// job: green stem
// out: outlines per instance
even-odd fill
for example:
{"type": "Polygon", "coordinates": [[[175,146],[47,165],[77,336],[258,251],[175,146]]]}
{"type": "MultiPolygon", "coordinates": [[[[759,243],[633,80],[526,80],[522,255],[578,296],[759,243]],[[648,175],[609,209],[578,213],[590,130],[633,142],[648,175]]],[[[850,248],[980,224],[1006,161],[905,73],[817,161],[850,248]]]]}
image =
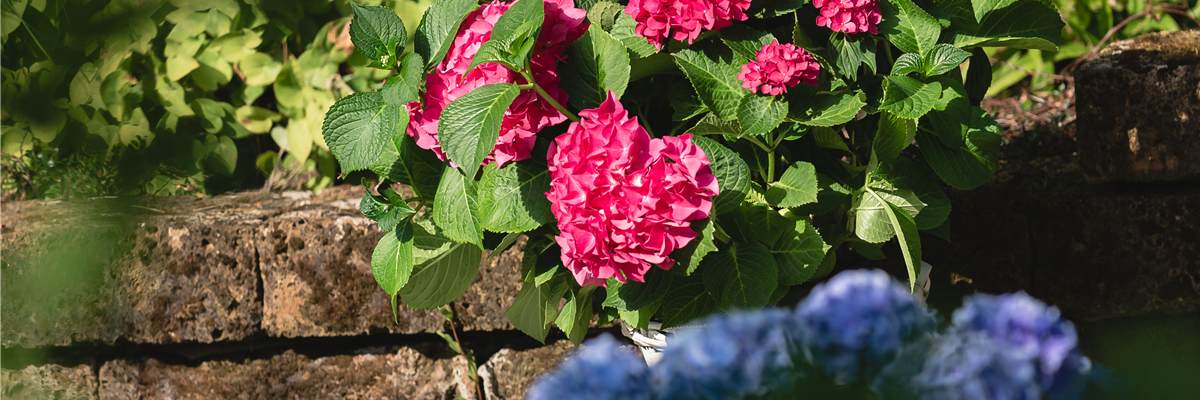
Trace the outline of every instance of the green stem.
{"type": "Polygon", "coordinates": [[[763,149],[764,151],[768,152],[772,152],[772,149],[757,139],[751,136],[746,136],[744,138],[763,149]]]}
{"type": "Polygon", "coordinates": [[[567,110],[534,81],[533,77],[527,72],[523,70],[518,71],[539,95],[541,97],[554,108],[567,117],[571,122],[579,122],[580,120],[577,116],[567,110]]]}
{"type": "Polygon", "coordinates": [[[766,180],[767,184],[774,182],[775,172],[775,155],[773,150],[768,152],[768,176],[766,180]]]}

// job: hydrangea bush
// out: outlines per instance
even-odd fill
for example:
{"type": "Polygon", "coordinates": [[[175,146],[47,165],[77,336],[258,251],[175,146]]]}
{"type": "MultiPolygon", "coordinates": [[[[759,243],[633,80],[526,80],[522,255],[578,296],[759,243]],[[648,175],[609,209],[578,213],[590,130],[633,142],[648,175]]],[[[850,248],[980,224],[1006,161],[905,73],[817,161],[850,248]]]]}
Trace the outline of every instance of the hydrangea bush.
{"type": "MultiPolygon", "coordinates": [[[[791,287],[831,272],[841,247],[874,258],[885,241],[897,240],[912,278],[920,261],[920,229],[947,238],[950,205],[940,183],[966,190],[985,183],[996,170],[1000,139],[997,123],[977,105],[992,78],[984,46],[1054,50],[1063,25],[1053,7],[1041,0],[914,1],[910,0],[633,0],[626,3],[591,0],[438,0],[424,14],[410,49],[402,21],[386,8],[355,6],[350,33],[358,52],[396,73],[377,89],[340,97],[327,113],[321,132],[344,172],[369,170],[380,176],[359,205],[386,233],[371,256],[372,271],[383,290],[412,309],[436,308],[461,296],[476,277],[484,253],[497,254],[526,235],[520,291],[505,314],[516,327],[542,341],[554,325],[578,343],[598,308],[602,324],[617,318],[640,328],[655,318],[668,327],[726,310],[764,307],[777,303],[791,287]]],[[[856,360],[837,355],[881,334],[864,327],[862,331],[808,350],[812,357],[844,360],[834,373],[853,378],[856,360]]],[[[905,314],[887,325],[920,331],[923,319],[905,314]]],[[[831,303],[811,308],[834,307],[867,314],[895,311],[831,303]]],[[[889,357],[892,348],[866,349],[871,357],[889,357]]]]}

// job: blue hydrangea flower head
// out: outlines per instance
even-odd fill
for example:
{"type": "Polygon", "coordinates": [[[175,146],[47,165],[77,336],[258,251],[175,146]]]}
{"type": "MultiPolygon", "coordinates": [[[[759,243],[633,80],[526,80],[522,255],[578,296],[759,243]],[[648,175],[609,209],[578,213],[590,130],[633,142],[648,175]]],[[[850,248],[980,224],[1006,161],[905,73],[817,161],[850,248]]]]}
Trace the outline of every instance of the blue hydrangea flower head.
{"type": "Polygon", "coordinates": [[[586,342],[553,372],[537,380],[527,392],[527,399],[534,400],[589,399],[602,400],[649,400],[651,395],[649,388],[649,370],[644,361],[632,352],[620,348],[620,343],[607,333],[586,342]]]}
{"type": "Polygon", "coordinates": [[[778,309],[766,309],[758,312],[738,312],[710,317],[702,321],[703,328],[681,332],[670,341],[661,360],[652,370],[654,393],[659,399],[733,399],[766,395],[775,390],[786,390],[795,379],[792,357],[798,354],[792,335],[798,331],[797,321],[790,312],[778,309]]]}
{"type": "Polygon", "coordinates": [[[966,299],[963,306],[953,314],[953,323],[956,329],[983,332],[995,339],[1005,341],[1009,345],[1037,355],[1037,382],[1050,397],[1066,399],[1076,398],[1086,383],[1086,378],[1091,368],[1091,364],[1078,347],[1078,338],[1072,323],[1062,318],[1057,308],[1049,306],[1023,292],[1002,295],[975,295],[966,299]]]}
{"type": "Polygon", "coordinates": [[[882,271],[853,270],[844,272],[815,288],[795,311],[803,325],[801,343],[811,363],[816,369],[841,382],[869,382],[896,354],[904,344],[920,338],[936,329],[936,321],[932,313],[917,302],[907,289],[882,271]]]}
{"type": "Polygon", "coordinates": [[[926,352],[922,371],[911,379],[916,398],[923,400],[1035,400],[1040,398],[1041,391],[1037,381],[1036,354],[976,331],[952,331],[934,341],[933,346],[926,352]]]}

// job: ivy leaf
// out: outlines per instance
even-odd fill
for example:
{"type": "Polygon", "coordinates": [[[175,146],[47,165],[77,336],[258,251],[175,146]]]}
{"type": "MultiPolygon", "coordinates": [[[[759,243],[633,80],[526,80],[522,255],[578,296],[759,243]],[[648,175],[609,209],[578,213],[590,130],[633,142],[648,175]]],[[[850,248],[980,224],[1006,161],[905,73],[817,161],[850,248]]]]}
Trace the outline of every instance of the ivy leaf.
{"type": "Polygon", "coordinates": [[[445,168],[434,201],[433,218],[445,236],[457,242],[474,244],[482,249],[482,230],[479,217],[479,208],[475,184],[471,182],[459,171],[452,168],[445,168]]]}
{"type": "MultiPolygon", "coordinates": [[[[694,89],[688,82],[680,80],[673,84],[668,93],[668,98],[671,106],[674,111],[672,118],[673,121],[684,121],[708,112],[709,110],[700,100],[696,94],[694,89]]],[[[689,132],[700,134],[709,134],[700,132],[691,131],[689,132]]],[[[737,135],[736,130],[733,134],[737,135]]]]}
{"type": "Polygon", "coordinates": [[[991,178],[997,168],[1001,138],[999,128],[994,119],[983,110],[972,106],[970,122],[964,136],[963,144],[958,147],[950,147],[932,134],[919,130],[916,140],[925,159],[943,181],[956,188],[963,190],[969,190],[981,185],[991,178]]]}
{"type": "Polygon", "coordinates": [[[677,265],[685,267],[685,275],[691,275],[694,273],[700,262],[708,253],[718,250],[713,240],[713,235],[715,231],[715,225],[711,219],[691,220],[690,228],[699,235],[690,241],[686,246],[677,249],[671,253],[670,258],[676,261],[677,265]]]}
{"type": "Polygon", "coordinates": [[[570,93],[569,104],[578,109],[589,109],[598,107],[607,97],[609,91],[613,92],[617,98],[621,97],[628,85],[630,72],[629,57],[623,45],[599,27],[593,23],[581,37],[567,48],[566,55],[570,62],[562,64],[560,70],[561,88],[570,93]]]}
{"type": "Polygon", "coordinates": [[[359,92],[343,98],[334,103],[326,114],[322,128],[322,135],[344,171],[349,172],[368,168],[382,155],[383,150],[390,140],[392,131],[396,125],[399,111],[387,105],[381,92],[359,92]]]}
{"type": "Polygon", "coordinates": [[[702,149],[710,162],[709,166],[717,180],[720,194],[713,199],[713,215],[717,215],[737,208],[740,203],[744,200],[749,189],[750,176],[749,169],[744,160],[730,149],[710,139],[700,136],[693,136],[691,140],[694,144],[702,149]]]}
{"type": "Polygon", "coordinates": [[[415,53],[425,60],[423,69],[431,68],[442,60],[449,49],[460,24],[467,15],[478,7],[478,2],[474,0],[439,0],[431,4],[424,14],[416,31],[414,39],[415,53]]]}
{"type": "Polygon", "coordinates": [[[402,21],[392,9],[381,6],[361,6],[351,2],[351,7],[354,15],[350,28],[350,35],[356,49],[363,53],[371,62],[369,66],[374,68],[389,69],[395,64],[398,54],[403,52],[403,47],[407,42],[407,34],[402,21]]]}
{"type": "Polygon", "coordinates": [[[872,141],[872,150],[876,160],[879,164],[888,163],[893,159],[914,140],[916,132],[916,125],[914,120],[899,117],[887,111],[881,111],[877,132],[872,141]]]}
{"type": "Polygon", "coordinates": [[[468,73],[478,65],[488,62],[500,62],[519,69],[524,68],[529,61],[529,57],[544,21],[544,5],[542,0],[518,0],[496,21],[489,40],[480,47],[467,69],[468,73]]]}
{"type": "Polygon", "coordinates": [[[922,230],[931,229],[942,225],[947,219],[951,211],[951,202],[936,181],[934,173],[926,166],[904,157],[897,157],[893,163],[882,165],[877,174],[899,189],[911,190],[925,206],[920,211],[914,218],[917,228],[922,230]]]}
{"type": "Polygon", "coordinates": [[[781,207],[794,207],[817,201],[818,185],[815,168],[810,162],[799,161],[789,167],[778,181],[770,183],[766,195],[766,199],[772,206],[781,207]]]}
{"type": "Polygon", "coordinates": [[[676,62],[692,84],[702,102],[721,119],[728,121],[737,119],[737,110],[742,98],[751,93],[741,86],[741,82],[736,78],[742,64],[735,60],[734,54],[726,46],[709,46],[702,51],[697,51],[696,47],[686,49],[674,54],[676,62]]]}
{"type": "Polygon", "coordinates": [[[769,44],[776,40],[773,35],[749,27],[741,23],[732,23],[734,24],[718,31],[722,41],[726,43],[733,51],[745,59],[742,63],[756,59],[757,54],[764,46],[769,44]]]}
{"type": "Polygon", "coordinates": [[[771,252],[779,269],[779,287],[789,287],[803,283],[812,277],[831,246],[825,243],[810,221],[803,220],[796,223],[793,230],[785,233],[771,248],[771,252]]]}
{"type": "Polygon", "coordinates": [[[830,127],[848,122],[854,118],[866,103],[864,102],[861,94],[845,94],[841,95],[827,94],[819,94],[806,97],[803,101],[796,101],[795,97],[791,99],[787,119],[796,122],[810,126],[830,127]]]}
{"type": "Polygon", "coordinates": [[[915,53],[905,53],[896,59],[890,75],[895,76],[904,76],[913,73],[919,73],[923,72],[923,62],[920,56],[915,53]]]}
{"type": "Polygon", "coordinates": [[[788,112],[787,100],[778,96],[763,96],[751,94],[742,98],[737,110],[737,117],[742,136],[761,136],[771,132],[781,123],[788,112]]]}
{"type": "Polygon", "coordinates": [[[659,50],[645,38],[636,34],[636,23],[630,15],[620,12],[617,17],[613,27],[610,32],[613,37],[623,43],[630,54],[630,59],[644,58],[656,54],[659,50]]]}
{"type": "Polygon", "coordinates": [[[414,268],[408,283],[398,293],[408,307],[413,310],[433,309],[447,304],[461,296],[475,279],[483,253],[478,247],[462,243],[457,243],[437,233],[432,224],[414,224],[413,254],[414,268]]]}
{"type": "Polygon", "coordinates": [[[778,268],[770,251],[765,245],[757,242],[737,243],[727,249],[710,254],[702,262],[705,287],[715,298],[717,308],[724,310],[739,308],[757,308],[767,305],[770,295],[778,285],[778,268]]]}
{"type": "Polygon", "coordinates": [[[379,159],[368,168],[372,171],[388,180],[402,183],[409,186],[418,197],[432,197],[436,192],[444,170],[447,166],[430,150],[422,149],[416,144],[414,139],[406,134],[400,134],[393,137],[395,146],[385,146],[383,153],[379,159]]]}
{"type": "Polygon", "coordinates": [[[918,6],[911,0],[885,0],[880,2],[882,21],[878,26],[879,32],[890,40],[897,48],[906,53],[927,54],[933,47],[937,43],[941,28],[936,19],[918,6]]]}
{"type": "Polygon", "coordinates": [[[830,43],[833,48],[832,55],[839,74],[849,79],[855,79],[860,65],[866,64],[873,73],[877,71],[876,56],[877,51],[875,42],[873,38],[866,38],[854,40],[849,36],[834,32],[830,39],[830,43]]]}
{"type": "Polygon", "coordinates": [[[570,290],[566,291],[567,302],[563,307],[555,322],[555,323],[567,336],[575,345],[579,345],[583,341],[593,314],[592,305],[593,302],[592,293],[597,286],[587,286],[579,289],[578,293],[570,290]]]}
{"type": "Polygon", "coordinates": [[[546,168],[537,168],[529,161],[513,162],[503,168],[497,168],[495,162],[485,167],[478,191],[481,224],[484,229],[495,232],[524,232],[532,230],[546,223],[553,221],[549,202],[543,193],[550,191],[550,179],[546,168]]]}
{"type": "Polygon", "coordinates": [[[890,76],[885,79],[884,97],[879,107],[880,109],[889,111],[902,118],[917,119],[929,112],[935,104],[941,93],[941,84],[937,82],[923,83],[915,79],[904,76],[890,76]]]}
{"type": "Polygon", "coordinates": [[[630,281],[626,283],[621,283],[615,279],[608,278],[606,291],[607,295],[603,305],[626,311],[638,310],[644,308],[660,301],[675,275],[656,267],[651,267],[644,277],[645,282],[630,281]]]}
{"type": "Polygon", "coordinates": [[[707,291],[703,276],[697,275],[684,277],[679,277],[675,279],[665,295],[661,308],[664,328],[674,327],[701,318],[710,314],[716,309],[716,299],[707,291]]]}
{"type": "Polygon", "coordinates": [[[971,0],[975,19],[979,22],[978,29],[973,32],[959,33],[954,39],[954,45],[963,48],[970,48],[984,46],[1024,49],[1037,49],[1045,51],[1057,51],[1061,33],[1065,25],[1052,3],[1044,0],[971,0]]]}
{"type": "Polygon", "coordinates": [[[858,237],[870,243],[880,243],[885,242],[894,236],[895,230],[888,216],[889,204],[898,206],[910,216],[918,214],[925,206],[915,194],[908,190],[885,190],[879,187],[865,189],[854,208],[855,216],[855,232],[858,237]]]}
{"type": "Polygon", "coordinates": [[[926,77],[937,76],[956,68],[968,58],[971,54],[952,45],[943,43],[935,46],[932,51],[923,57],[924,69],[923,75],[926,77]]]}
{"type": "Polygon", "coordinates": [[[371,267],[372,273],[380,287],[388,294],[392,307],[394,318],[397,314],[397,304],[395,300],[396,295],[408,282],[413,272],[414,264],[414,231],[411,222],[405,221],[398,225],[394,231],[385,234],[380,240],[375,248],[371,257],[371,267]]]}
{"type": "Polygon", "coordinates": [[[440,143],[448,158],[457,164],[467,176],[473,178],[480,165],[495,147],[504,114],[514,101],[519,92],[517,85],[509,83],[499,83],[481,86],[450,102],[444,111],[438,125],[440,143]]]}

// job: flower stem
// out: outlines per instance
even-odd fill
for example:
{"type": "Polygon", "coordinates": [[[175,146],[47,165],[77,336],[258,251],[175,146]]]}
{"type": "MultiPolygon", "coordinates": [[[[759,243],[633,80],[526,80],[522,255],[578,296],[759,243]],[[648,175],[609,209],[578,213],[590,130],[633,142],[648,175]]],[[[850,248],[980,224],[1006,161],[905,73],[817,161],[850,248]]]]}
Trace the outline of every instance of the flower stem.
{"type": "Polygon", "coordinates": [[[578,122],[580,121],[578,117],[566,109],[536,83],[530,74],[524,70],[518,71],[539,95],[544,100],[551,105],[551,106],[564,115],[572,122],[578,122]]]}
{"type": "Polygon", "coordinates": [[[768,176],[766,180],[767,184],[774,182],[775,172],[775,155],[773,150],[768,152],[768,176]]]}

